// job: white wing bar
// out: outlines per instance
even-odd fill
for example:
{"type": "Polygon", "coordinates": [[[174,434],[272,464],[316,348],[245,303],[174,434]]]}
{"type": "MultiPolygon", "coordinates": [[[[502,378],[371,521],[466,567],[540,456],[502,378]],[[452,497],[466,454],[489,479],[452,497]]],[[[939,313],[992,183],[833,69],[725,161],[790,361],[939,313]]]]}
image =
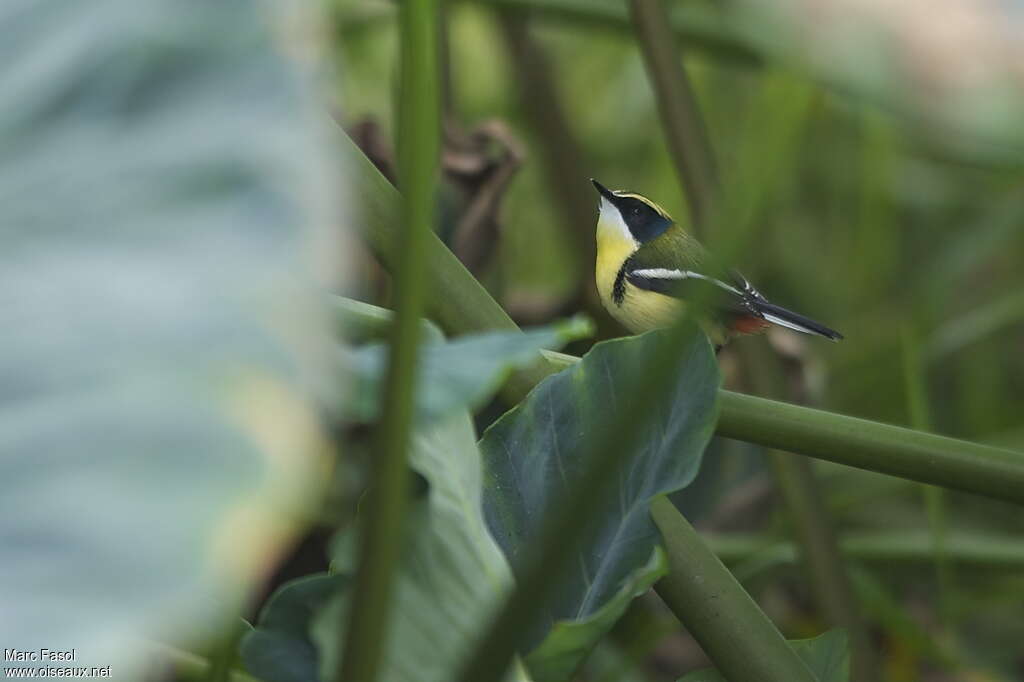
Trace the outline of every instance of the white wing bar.
{"type": "Polygon", "coordinates": [[[652,268],[634,270],[629,274],[650,279],[679,280],[691,278],[705,280],[735,295],[742,297],[743,293],[738,289],[720,280],[694,271],[662,268],[652,268]]]}

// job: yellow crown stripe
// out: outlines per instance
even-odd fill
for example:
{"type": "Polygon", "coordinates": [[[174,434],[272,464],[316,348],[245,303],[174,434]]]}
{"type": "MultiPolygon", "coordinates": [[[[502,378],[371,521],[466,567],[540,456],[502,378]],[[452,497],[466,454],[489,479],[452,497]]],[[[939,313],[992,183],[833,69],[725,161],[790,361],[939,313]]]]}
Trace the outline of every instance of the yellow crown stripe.
{"type": "Polygon", "coordinates": [[[655,210],[659,215],[668,220],[672,220],[671,216],[668,213],[663,207],[648,198],[638,194],[629,192],[616,191],[614,194],[619,197],[626,198],[633,198],[643,202],[655,210]]]}

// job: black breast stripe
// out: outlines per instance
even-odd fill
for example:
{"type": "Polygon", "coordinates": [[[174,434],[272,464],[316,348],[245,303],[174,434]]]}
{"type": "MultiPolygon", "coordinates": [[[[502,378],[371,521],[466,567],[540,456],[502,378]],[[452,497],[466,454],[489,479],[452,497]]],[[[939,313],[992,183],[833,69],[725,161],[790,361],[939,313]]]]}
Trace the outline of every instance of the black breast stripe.
{"type": "Polygon", "coordinates": [[[612,294],[612,299],[615,304],[621,306],[623,302],[625,293],[625,281],[627,273],[627,267],[629,264],[629,260],[627,259],[618,272],[613,285],[612,294]]]}

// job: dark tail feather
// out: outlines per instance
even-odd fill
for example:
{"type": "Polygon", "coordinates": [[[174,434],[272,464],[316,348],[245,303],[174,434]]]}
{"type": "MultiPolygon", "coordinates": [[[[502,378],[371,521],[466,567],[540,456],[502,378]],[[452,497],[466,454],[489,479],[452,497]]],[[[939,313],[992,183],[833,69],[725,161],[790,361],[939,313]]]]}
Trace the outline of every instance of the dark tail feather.
{"type": "Polygon", "coordinates": [[[843,340],[843,335],[836,331],[831,329],[820,323],[784,308],[761,300],[756,303],[757,311],[769,322],[804,333],[821,336],[834,341],[843,340]]]}

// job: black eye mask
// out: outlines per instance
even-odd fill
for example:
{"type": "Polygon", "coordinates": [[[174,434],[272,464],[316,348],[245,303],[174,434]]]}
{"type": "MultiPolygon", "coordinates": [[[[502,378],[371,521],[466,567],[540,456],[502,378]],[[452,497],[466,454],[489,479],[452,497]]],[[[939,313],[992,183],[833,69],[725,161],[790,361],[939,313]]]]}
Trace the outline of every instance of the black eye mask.
{"type": "Polygon", "coordinates": [[[671,225],[671,221],[661,215],[654,209],[644,202],[634,198],[628,197],[618,199],[616,203],[625,223],[636,240],[643,243],[655,238],[664,232],[671,225]]]}

